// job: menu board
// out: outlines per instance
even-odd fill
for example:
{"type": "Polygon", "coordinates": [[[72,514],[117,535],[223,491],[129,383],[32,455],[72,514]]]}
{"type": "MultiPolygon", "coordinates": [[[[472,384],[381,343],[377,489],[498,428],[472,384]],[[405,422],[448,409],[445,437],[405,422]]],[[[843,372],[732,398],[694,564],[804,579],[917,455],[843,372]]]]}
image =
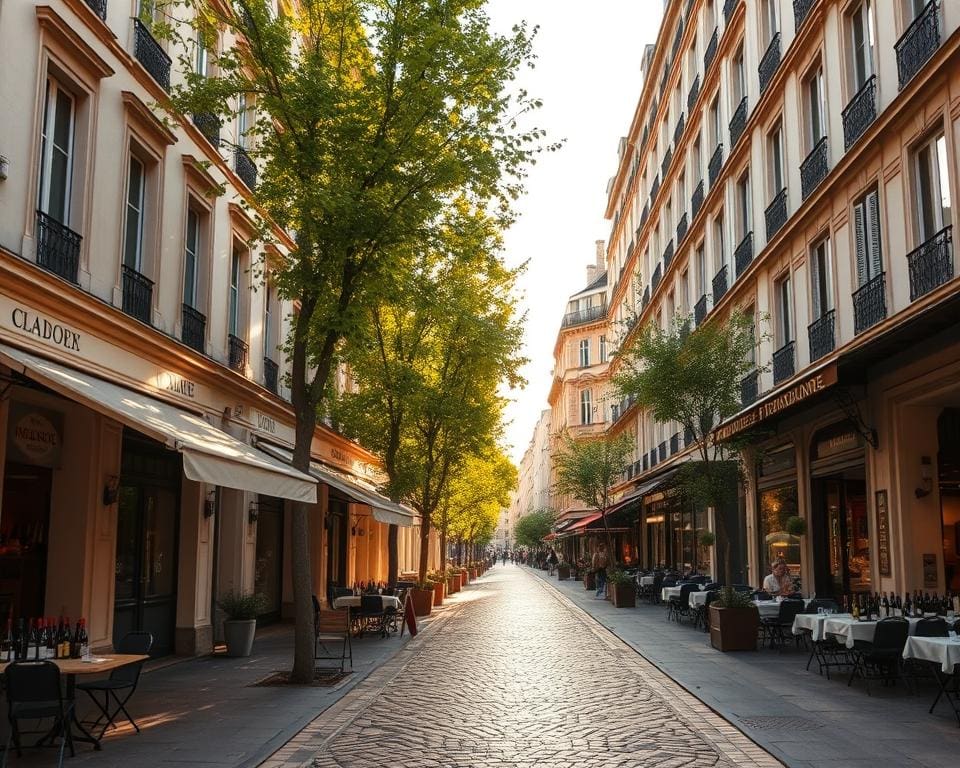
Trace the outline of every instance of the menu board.
{"type": "Polygon", "coordinates": [[[886,490],[877,490],[876,495],[877,526],[878,561],[880,576],[891,576],[889,525],[888,499],[886,490]]]}

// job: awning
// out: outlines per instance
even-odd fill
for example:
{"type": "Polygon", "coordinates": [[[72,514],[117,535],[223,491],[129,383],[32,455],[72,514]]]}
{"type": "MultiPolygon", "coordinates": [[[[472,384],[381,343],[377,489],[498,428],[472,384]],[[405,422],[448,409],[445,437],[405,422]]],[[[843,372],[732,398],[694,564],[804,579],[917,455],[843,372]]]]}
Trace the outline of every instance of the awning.
{"type": "Polygon", "coordinates": [[[603,513],[598,512],[587,516],[578,520],[572,525],[568,527],[564,530],[564,533],[568,533],[585,528],[591,523],[601,519],[603,513]]]}
{"type": "MultiPolygon", "coordinates": [[[[384,496],[371,484],[357,477],[341,472],[315,461],[311,461],[310,472],[318,480],[339,490],[357,502],[371,507],[374,519],[382,523],[408,527],[417,524],[417,512],[384,496]]],[[[258,445],[264,452],[287,464],[292,463],[293,453],[289,448],[281,447],[261,441],[258,445]]]]}
{"type": "Polygon", "coordinates": [[[308,503],[315,503],[317,480],[295,470],[210,424],[201,417],[150,396],[88,374],[52,362],[0,343],[0,360],[6,365],[68,398],[153,438],[182,454],[184,475],[191,480],[308,503]]]}

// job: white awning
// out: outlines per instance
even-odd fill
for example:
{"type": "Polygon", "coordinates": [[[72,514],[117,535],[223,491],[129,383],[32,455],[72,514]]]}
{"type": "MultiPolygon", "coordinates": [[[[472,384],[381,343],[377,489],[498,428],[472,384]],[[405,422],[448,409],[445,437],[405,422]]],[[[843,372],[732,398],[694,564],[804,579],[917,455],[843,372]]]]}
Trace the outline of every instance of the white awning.
{"type": "Polygon", "coordinates": [[[315,503],[317,481],[215,427],[199,416],[147,395],[82,372],[52,362],[0,343],[0,362],[63,395],[145,434],[182,453],[184,475],[191,480],[308,503],[315,503]]]}
{"type": "MultiPolygon", "coordinates": [[[[349,475],[315,461],[311,461],[311,474],[320,481],[337,489],[357,502],[371,507],[373,518],[382,523],[407,527],[417,525],[417,513],[404,505],[394,501],[380,493],[374,485],[354,475],[349,475]]],[[[263,451],[284,462],[291,463],[294,455],[290,449],[260,441],[259,446],[263,451]]]]}

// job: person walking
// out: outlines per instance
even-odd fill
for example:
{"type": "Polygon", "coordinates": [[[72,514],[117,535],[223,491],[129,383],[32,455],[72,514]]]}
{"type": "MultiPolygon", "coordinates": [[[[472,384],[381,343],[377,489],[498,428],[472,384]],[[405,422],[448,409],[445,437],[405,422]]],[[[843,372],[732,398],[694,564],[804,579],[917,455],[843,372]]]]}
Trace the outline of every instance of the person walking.
{"type": "Polygon", "coordinates": [[[606,551],[605,544],[600,543],[592,558],[592,567],[595,573],[596,585],[596,590],[595,599],[606,599],[606,585],[607,569],[609,565],[609,557],[606,551]]]}
{"type": "Polygon", "coordinates": [[[549,568],[548,575],[552,576],[556,570],[559,560],[555,549],[551,548],[547,561],[549,568]]]}

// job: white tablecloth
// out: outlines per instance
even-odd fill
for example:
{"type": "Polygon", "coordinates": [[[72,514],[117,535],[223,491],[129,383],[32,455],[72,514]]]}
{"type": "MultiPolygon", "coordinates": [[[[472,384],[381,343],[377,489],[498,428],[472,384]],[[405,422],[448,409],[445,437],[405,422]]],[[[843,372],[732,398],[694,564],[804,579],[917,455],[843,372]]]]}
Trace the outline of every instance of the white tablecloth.
{"type": "MultiPolygon", "coordinates": [[[[340,597],[334,599],[333,605],[335,609],[347,608],[359,608],[361,604],[361,596],[357,595],[348,595],[340,597]]],[[[386,595],[378,595],[382,602],[383,611],[389,608],[399,609],[400,605],[398,597],[386,595]]]]}
{"type": "Polygon", "coordinates": [[[653,586],[655,579],[655,577],[651,575],[652,576],[640,576],[639,582],[641,586],[653,586]]]}
{"type": "MultiPolygon", "coordinates": [[[[667,602],[672,597],[680,597],[682,589],[681,585],[673,587],[663,587],[661,593],[661,598],[663,602],[667,602]]],[[[693,591],[701,590],[703,585],[695,585],[696,589],[693,591]]]]}
{"type": "Polygon", "coordinates": [[[940,664],[944,674],[952,674],[955,667],[960,664],[960,637],[951,638],[933,637],[920,637],[910,636],[907,640],[902,654],[904,658],[920,659],[940,664]]]}
{"type": "Polygon", "coordinates": [[[803,634],[805,630],[809,631],[813,641],[818,642],[824,640],[824,623],[827,618],[852,618],[851,614],[833,614],[829,615],[823,614],[799,614],[795,619],[791,632],[795,635],[803,634]]]}
{"type": "MultiPolygon", "coordinates": [[[[858,621],[849,616],[842,616],[836,615],[825,620],[823,630],[824,634],[832,634],[842,639],[847,648],[853,648],[856,640],[873,642],[877,621],[858,621]]],[[[919,618],[909,618],[909,635],[914,635],[919,618]]]]}

